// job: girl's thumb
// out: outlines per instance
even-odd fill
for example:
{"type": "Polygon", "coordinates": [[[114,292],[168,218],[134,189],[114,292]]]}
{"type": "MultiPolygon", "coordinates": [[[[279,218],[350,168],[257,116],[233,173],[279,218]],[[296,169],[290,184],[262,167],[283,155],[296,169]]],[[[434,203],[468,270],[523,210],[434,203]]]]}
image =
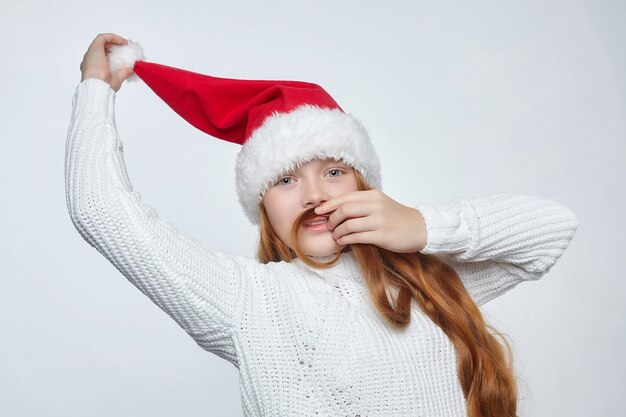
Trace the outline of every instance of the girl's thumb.
{"type": "Polygon", "coordinates": [[[133,73],[133,69],[128,67],[126,68],[122,68],[116,71],[116,76],[120,82],[120,83],[128,78],[133,73]]]}
{"type": "Polygon", "coordinates": [[[115,72],[112,77],[112,87],[116,92],[120,89],[122,84],[127,78],[133,74],[133,69],[128,67],[124,68],[121,68],[116,71],[115,72]]]}

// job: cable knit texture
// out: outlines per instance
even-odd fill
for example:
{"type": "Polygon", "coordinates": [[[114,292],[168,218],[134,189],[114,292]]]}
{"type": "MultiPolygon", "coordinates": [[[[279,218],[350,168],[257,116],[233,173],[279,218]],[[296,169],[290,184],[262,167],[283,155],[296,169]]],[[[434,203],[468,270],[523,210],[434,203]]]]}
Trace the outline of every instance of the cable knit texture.
{"type": "MultiPolygon", "coordinates": [[[[211,249],[159,218],[155,210],[143,204],[129,179],[114,118],[114,91],[103,81],[88,78],[77,86],[66,144],[65,178],[67,204],[71,220],[82,237],[107,258],[127,279],[181,326],[202,348],[227,360],[239,369],[242,405],[245,416],[466,416],[466,407],[456,368],[455,350],[443,332],[425,316],[414,301],[410,326],[402,331],[392,331],[372,305],[354,256],[346,252],[338,264],[328,270],[316,270],[299,261],[262,264],[253,259],[211,249]]],[[[577,217],[567,208],[548,199],[507,193],[471,198],[456,198],[448,204],[415,206],[425,218],[428,240],[422,252],[439,255],[457,271],[476,303],[481,305],[525,281],[538,279],[551,269],[571,241],[577,228],[577,217]]]]}

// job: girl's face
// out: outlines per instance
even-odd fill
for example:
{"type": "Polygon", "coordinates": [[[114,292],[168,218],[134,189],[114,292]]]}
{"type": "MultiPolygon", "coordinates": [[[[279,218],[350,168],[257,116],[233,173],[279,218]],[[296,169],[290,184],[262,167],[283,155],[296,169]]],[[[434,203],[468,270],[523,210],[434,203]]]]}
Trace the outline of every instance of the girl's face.
{"type": "MultiPolygon", "coordinates": [[[[293,249],[293,244],[290,240],[289,233],[292,223],[297,216],[305,210],[319,205],[326,201],[352,191],[358,190],[353,168],[339,161],[332,159],[316,159],[304,164],[299,168],[280,177],[265,193],[262,201],[272,227],[280,239],[289,247],[293,249]]],[[[326,217],[321,217],[312,225],[305,225],[300,228],[298,244],[305,255],[320,257],[332,255],[344,247],[336,243],[327,227],[326,217]]]]}

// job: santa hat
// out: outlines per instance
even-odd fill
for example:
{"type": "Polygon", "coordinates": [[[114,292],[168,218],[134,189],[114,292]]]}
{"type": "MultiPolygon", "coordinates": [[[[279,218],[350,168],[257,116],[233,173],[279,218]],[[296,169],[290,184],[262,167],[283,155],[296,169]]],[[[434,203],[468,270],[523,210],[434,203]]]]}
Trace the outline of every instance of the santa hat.
{"type": "Polygon", "coordinates": [[[361,173],[367,182],[375,188],[381,188],[380,162],[366,130],[358,119],[344,112],[331,96],[320,86],[312,83],[297,81],[245,80],[214,77],[145,61],[141,45],[129,40],[126,45],[115,45],[108,47],[108,61],[112,73],[121,68],[133,67],[135,73],[178,114],[198,129],[214,137],[242,145],[236,161],[236,183],[239,201],[252,224],[259,224],[259,204],[265,191],[283,174],[306,162],[318,158],[334,158],[342,161],[361,173]]]}

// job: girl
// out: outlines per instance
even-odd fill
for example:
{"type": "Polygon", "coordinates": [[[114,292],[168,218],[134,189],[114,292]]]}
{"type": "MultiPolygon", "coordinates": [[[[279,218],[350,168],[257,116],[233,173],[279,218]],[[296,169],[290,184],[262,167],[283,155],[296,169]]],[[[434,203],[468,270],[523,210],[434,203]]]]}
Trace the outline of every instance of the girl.
{"type": "Polygon", "coordinates": [[[246,416],[516,416],[517,391],[508,345],[484,320],[478,307],[524,281],[539,279],[548,272],[567,247],[577,228],[576,216],[568,209],[548,199],[506,193],[472,198],[457,198],[446,205],[403,206],[380,191],[379,161],[364,128],[317,85],[290,81],[245,81],[210,77],[142,61],[139,50],[119,35],[101,34],[94,39],[81,62],[82,79],[76,90],[66,147],[66,197],[71,220],[83,238],[101,253],[142,292],[174,319],[201,347],[231,362],[239,371],[243,409],[246,416]],[[243,209],[260,231],[258,261],[208,248],[160,219],[154,210],[143,205],[128,176],[114,120],[114,96],[132,70],[185,119],[210,135],[243,145],[237,160],[237,190],[243,209]]]}

